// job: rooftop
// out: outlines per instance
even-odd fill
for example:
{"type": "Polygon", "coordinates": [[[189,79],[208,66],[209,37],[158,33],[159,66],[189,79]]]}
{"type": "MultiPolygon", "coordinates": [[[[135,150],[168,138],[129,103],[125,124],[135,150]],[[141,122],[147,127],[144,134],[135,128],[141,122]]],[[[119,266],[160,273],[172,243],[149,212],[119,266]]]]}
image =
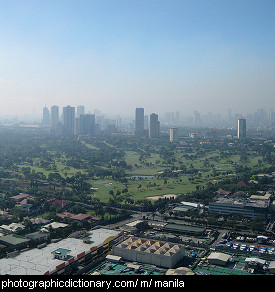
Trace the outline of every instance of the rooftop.
{"type": "Polygon", "coordinates": [[[11,245],[14,246],[24,243],[28,242],[31,240],[24,237],[17,235],[13,234],[9,234],[11,235],[8,235],[0,237],[0,242],[6,245],[11,246],[11,245]]]}
{"type": "Polygon", "coordinates": [[[166,269],[157,268],[154,266],[146,264],[138,264],[140,263],[134,264],[129,262],[121,261],[113,262],[111,259],[111,261],[106,258],[105,260],[89,271],[86,272],[86,274],[91,275],[164,275],[166,271],[166,269]]]}
{"type": "Polygon", "coordinates": [[[30,195],[21,193],[18,195],[17,195],[10,197],[11,199],[18,200],[25,198],[26,198],[30,195]]]}
{"type": "Polygon", "coordinates": [[[254,200],[250,198],[239,198],[221,197],[217,197],[212,201],[219,204],[230,205],[239,205],[253,207],[263,208],[267,208],[268,206],[268,201],[266,200],[254,199],[254,200]]]}
{"type": "Polygon", "coordinates": [[[166,256],[171,256],[178,252],[182,247],[181,245],[177,244],[171,243],[155,240],[149,240],[144,238],[130,237],[129,237],[118,245],[117,247],[120,248],[130,249],[132,250],[141,251],[147,253],[160,254],[166,256]]]}
{"type": "Polygon", "coordinates": [[[88,235],[91,239],[90,243],[84,243],[82,239],[71,238],[67,238],[63,240],[47,245],[40,249],[37,248],[28,250],[19,254],[15,257],[6,259],[7,258],[0,259],[1,274],[16,275],[39,275],[43,274],[48,271],[54,270],[57,266],[64,262],[58,259],[53,258],[52,252],[60,250],[70,250],[70,255],[73,257],[77,256],[80,252],[89,251],[91,247],[97,246],[101,244],[110,237],[119,235],[120,231],[111,230],[102,228],[98,228],[100,229],[89,230],[88,235]]]}

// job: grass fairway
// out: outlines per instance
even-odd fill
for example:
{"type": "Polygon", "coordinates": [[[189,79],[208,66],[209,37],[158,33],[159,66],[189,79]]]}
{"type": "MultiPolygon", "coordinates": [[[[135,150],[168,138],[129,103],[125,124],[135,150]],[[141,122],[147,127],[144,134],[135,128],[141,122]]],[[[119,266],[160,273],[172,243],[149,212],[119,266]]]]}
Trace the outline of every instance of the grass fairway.
{"type": "MultiPolygon", "coordinates": [[[[224,178],[227,174],[236,175],[236,166],[245,165],[251,168],[257,167],[260,160],[262,164],[262,157],[258,155],[254,152],[250,152],[245,163],[240,160],[240,155],[228,152],[222,154],[217,150],[210,150],[199,155],[199,151],[188,152],[183,147],[179,146],[175,151],[170,153],[168,159],[157,149],[154,147],[154,153],[143,152],[141,151],[125,150],[125,162],[132,167],[126,170],[128,182],[124,183],[115,180],[110,177],[102,179],[89,179],[89,182],[92,186],[92,196],[97,198],[101,201],[107,203],[112,195],[108,193],[112,190],[115,194],[118,190],[121,192],[127,188],[125,195],[134,200],[140,200],[155,196],[186,194],[196,190],[201,190],[205,188],[209,182],[214,184],[224,178]],[[156,176],[166,169],[173,170],[183,169],[185,174],[174,177],[157,178],[156,176]],[[142,176],[141,178],[134,176],[142,176]]],[[[64,178],[72,176],[78,172],[87,173],[86,169],[78,169],[67,166],[67,159],[65,154],[58,155],[54,152],[50,152],[54,157],[54,162],[45,167],[41,167],[42,164],[39,158],[33,159],[32,163],[26,163],[18,165],[18,171],[21,172],[23,167],[28,167],[33,171],[43,173],[47,178],[50,172],[57,172],[64,178]]],[[[85,146],[94,150],[101,150],[95,146],[82,141],[85,146]]]]}
{"type": "Polygon", "coordinates": [[[155,164],[157,160],[161,161],[162,159],[156,154],[151,154],[151,156],[150,157],[146,159],[146,164],[142,164],[139,160],[140,156],[137,152],[133,151],[126,151],[125,158],[127,164],[132,166],[132,170],[127,172],[130,176],[153,176],[157,174],[161,171],[165,169],[165,168],[166,167],[155,164]]]}
{"type": "MultiPolygon", "coordinates": [[[[180,164],[184,164],[188,170],[191,167],[201,172],[200,176],[196,174],[194,175],[188,174],[177,177],[169,178],[156,178],[155,175],[170,167],[167,165],[161,166],[162,160],[158,154],[152,154],[145,162],[141,162],[139,153],[132,151],[126,151],[125,159],[127,164],[132,166],[131,170],[127,171],[128,179],[128,184],[122,184],[111,179],[97,180],[92,181],[93,187],[98,188],[93,195],[103,202],[108,202],[110,197],[109,192],[110,190],[117,191],[121,191],[127,187],[129,196],[131,199],[138,200],[154,196],[160,196],[172,194],[176,195],[189,193],[198,189],[203,189],[210,182],[214,184],[224,178],[227,171],[231,171],[234,176],[236,164],[241,164],[240,155],[233,154],[226,158],[221,158],[217,151],[213,151],[202,157],[190,160],[189,159],[185,159],[178,153],[175,155],[177,163],[173,165],[180,167],[180,164]],[[209,165],[203,165],[206,158],[209,160],[209,165]],[[133,178],[133,176],[148,176],[150,177],[133,178]],[[216,169],[216,175],[213,176],[212,170],[216,169]]],[[[250,167],[256,166],[261,156],[253,155],[247,159],[246,165],[250,167]]]]}
{"type": "Polygon", "coordinates": [[[127,187],[129,196],[130,198],[135,200],[146,199],[147,197],[158,196],[173,194],[175,195],[188,193],[196,190],[196,186],[198,185],[201,187],[207,183],[210,179],[203,179],[201,178],[192,182],[191,183],[188,179],[189,176],[183,176],[176,178],[165,179],[149,178],[141,178],[129,179],[127,185],[121,183],[110,179],[100,179],[91,181],[93,188],[95,188],[93,196],[99,199],[103,202],[107,203],[110,197],[109,191],[113,190],[114,192],[121,191],[127,187]]]}

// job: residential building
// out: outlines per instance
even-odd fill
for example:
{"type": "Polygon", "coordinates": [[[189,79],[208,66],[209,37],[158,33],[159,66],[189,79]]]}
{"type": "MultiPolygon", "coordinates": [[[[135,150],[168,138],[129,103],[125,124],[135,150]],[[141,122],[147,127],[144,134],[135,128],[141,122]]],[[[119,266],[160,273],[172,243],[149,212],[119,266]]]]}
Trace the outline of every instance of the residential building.
{"type": "Polygon", "coordinates": [[[149,137],[151,138],[155,138],[159,137],[160,133],[160,122],[158,120],[158,115],[154,113],[153,112],[150,116],[149,133],[149,137]]]}
{"type": "Polygon", "coordinates": [[[85,114],[85,106],[83,105],[78,105],[77,108],[76,114],[76,118],[79,118],[80,116],[85,114]]]}
{"type": "Polygon", "coordinates": [[[95,115],[93,114],[82,114],[80,115],[79,126],[79,133],[83,135],[90,135],[94,136],[95,134],[95,115]]]}
{"type": "Polygon", "coordinates": [[[174,127],[172,128],[170,128],[170,142],[176,142],[178,139],[178,128],[174,127]]]}
{"type": "Polygon", "coordinates": [[[55,133],[56,132],[59,121],[59,107],[55,105],[54,104],[51,108],[51,123],[52,129],[55,133]]]}
{"type": "Polygon", "coordinates": [[[41,124],[44,125],[50,125],[50,116],[49,109],[45,106],[43,109],[43,116],[41,124]]]}
{"type": "Polygon", "coordinates": [[[144,108],[136,108],[135,117],[135,135],[138,136],[143,136],[144,134],[144,108]]]}
{"type": "Polygon", "coordinates": [[[63,134],[66,136],[73,136],[75,132],[75,107],[72,107],[68,105],[69,106],[63,107],[63,134]]]}
{"type": "Polygon", "coordinates": [[[239,139],[246,138],[246,119],[238,119],[238,137],[239,139]]]}

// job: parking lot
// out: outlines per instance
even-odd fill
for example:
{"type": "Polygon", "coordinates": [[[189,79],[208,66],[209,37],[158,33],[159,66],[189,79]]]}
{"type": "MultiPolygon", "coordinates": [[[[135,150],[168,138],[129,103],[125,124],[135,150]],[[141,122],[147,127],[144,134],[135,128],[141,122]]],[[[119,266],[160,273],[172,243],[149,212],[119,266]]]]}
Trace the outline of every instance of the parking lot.
{"type": "Polygon", "coordinates": [[[268,237],[262,236],[253,237],[249,236],[237,236],[237,237],[233,239],[230,235],[226,236],[222,236],[226,233],[222,233],[218,238],[212,246],[215,248],[220,249],[222,248],[224,250],[228,249],[228,251],[231,249],[235,251],[237,251],[249,253],[256,255],[275,255],[275,240],[271,239],[266,238],[268,237]]]}

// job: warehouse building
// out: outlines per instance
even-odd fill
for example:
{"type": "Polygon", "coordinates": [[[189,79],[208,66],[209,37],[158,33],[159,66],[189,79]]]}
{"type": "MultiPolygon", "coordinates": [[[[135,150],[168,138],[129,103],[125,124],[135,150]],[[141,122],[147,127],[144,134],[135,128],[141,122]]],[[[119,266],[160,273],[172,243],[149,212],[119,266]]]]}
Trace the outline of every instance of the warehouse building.
{"type": "Polygon", "coordinates": [[[183,246],[179,244],[177,244],[155,240],[150,240],[143,238],[133,237],[129,237],[116,246],[113,246],[113,254],[117,256],[121,256],[125,260],[155,265],[156,266],[168,268],[172,268],[182,259],[185,254],[185,250],[183,246]]]}
{"type": "Polygon", "coordinates": [[[2,275],[41,275],[70,274],[84,267],[100,257],[104,256],[111,248],[115,244],[123,239],[124,232],[99,227],[88,231],[85,237],[75,238],[68,238],[61,240],[57,240],[49,244],[43,244],[36,248],[27,250],[26,251],[14,254],[14,257],[0,259],[0,271],[2,275]]]}
{"type": "Polygon", "coordinates": [[[207,259],[209,263],[214,265],[225,266],[230,258],[232,256],[224,253],[216,252],[212,252],[207,258],[207,259]]]}
{"type": "Polygon", "coordinates": [[[200,227],[188,225],[168,223],[163,226],[163,230],[166,231],[170,232],[183,234],[188,235],[195,235],[200,236],[204,234],[206,229],[205,227],[200,227]]]}

